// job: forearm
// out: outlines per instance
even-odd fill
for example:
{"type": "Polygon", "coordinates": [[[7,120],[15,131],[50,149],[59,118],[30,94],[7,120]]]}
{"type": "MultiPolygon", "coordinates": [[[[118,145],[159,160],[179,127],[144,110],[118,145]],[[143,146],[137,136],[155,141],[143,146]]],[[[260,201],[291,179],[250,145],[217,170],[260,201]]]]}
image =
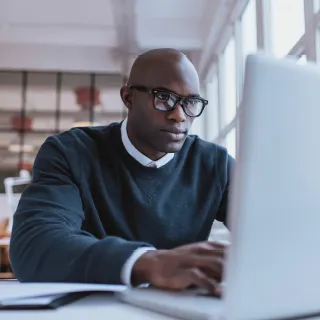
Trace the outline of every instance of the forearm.
{"type": "Polygon", "coordinates": [[[22,222],[19,218],[15,218],[13,232],[10,249],[10,259],[14,273],[18,280],[25,282],[76,282],[99,283],[110,283],[121,284],[121,269],[125,262],[136,249],[147,244],[136,242],[130,242],[120,238],[111,236],[100,240],[86,232],[74,229],[56,221],[49,221],[43,218],[32,218],[22,222]]]}

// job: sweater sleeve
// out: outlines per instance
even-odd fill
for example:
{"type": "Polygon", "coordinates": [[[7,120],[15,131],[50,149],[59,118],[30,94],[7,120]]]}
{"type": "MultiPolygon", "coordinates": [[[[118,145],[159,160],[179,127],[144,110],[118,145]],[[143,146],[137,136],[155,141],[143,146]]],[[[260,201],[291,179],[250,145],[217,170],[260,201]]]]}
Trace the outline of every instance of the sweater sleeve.
{"type": "MultiPolygon", "coordinates": [[[[55,137],[51,137],[41,147],[35,162],[33,172],[33,180],[30,186],[26,189],[21,198],[14,218],[10,250],[10,259],[15,277],[22,282],[77,282],[100,283],[112,283],[117,284],[121,283],[121,270],[126,261],[137,248],[150,245],[139,242],[131,242],[121,238],[110,235],[100,240],[80,228],[85,217],[79,189],[70,168],[75,172],[75,163],[71,164],[67,159],[65,150],[61,148],[59,140],[55,137]]],[[[81,167],[78,163],[78,171],[80,177],[81,167]]]]}
{"type": "Polygon", "coordinates": [[[235,161],[230,155],[227,155],[227,160],[222,170],[224,178],[224,181],[226,181],[225,186],[220,204],[218,210],[216,217],[217,220],[224,223],[225,226],[228,227],[228,207],[230,196],[230,188],[232,176],[232,170],[234,169],[235,161]]]}

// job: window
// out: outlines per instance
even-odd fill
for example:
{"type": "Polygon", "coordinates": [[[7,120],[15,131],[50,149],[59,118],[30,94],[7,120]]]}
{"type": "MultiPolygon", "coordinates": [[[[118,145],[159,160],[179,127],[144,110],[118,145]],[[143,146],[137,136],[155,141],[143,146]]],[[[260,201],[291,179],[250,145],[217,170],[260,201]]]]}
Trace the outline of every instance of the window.
{"type": "Polygon", "coordinates": [[[304,0],[271,0],[271,28],[272,32],[271,34],[273,53],[278,57],[286,55],[293,47],[305,32],[304,5],[304,0]]]}
{"type": "Polygon", "coordinates": [[[241,21],[242,30],[243,60],[244,64],[247,56],[247,55],[253,53],[257,51],[257,34],[256,11],[256,1],[254,0],[250,0],[244,12],[241,21]]]}
{"type": "Polygon", "coordinates": [[[224,103],[222,112],[223,124],[226,125],[232,121],[236,114],[237,94],[237,90],[236,73],[235,40],[236,39],[232,38],[226,47],[224,54],[224,62],[223,60],[224,65],[223,68],[224,74],[223,78],[224,80],[222,91],[223,89],[223,99],[224,103]]]}
{"type": "Polygon", "coordinates": [[[62,117],[64,120],[60,127],[61,130],[67,130],[74,126],[78,127],[92,125],[94,121],[94,105],[92,111],[90,106],[91,104],[91,79],[89,74],[66,74],[68,73],[62,75],[60,101],[61,105],[62,117]]]}
{"type": "Polygon", "coordinates": [[[33,131],[51,131],[53,132],[56,128],[55,113],[57,102],[56,86],[57,78],[57,74],[53,73],[28,73],[28,80],[26,96],[26,115],[33,119],[33,131]]]}
{"type": "Polygon", "coordinates": [[[230,155],[235,158],[236,156],[236,129],[235,127],[230,130],[230,132],[226,135],[225,140],[225,146],[227,149],[230,155]]]}
{"type": "Polygon", "coordinates": [[[0,129],[6,129],[10,130],[11,126],[12,116],[20,113],[22,102],[22,73],[18,72],[0,72],[0,115],[1,113],[0,122],[0,129]]]}
{"type": "Polygon", "coordinates": [[[218,136],[219,130],[219,114],[218,105],[219,107],[218,79],[217,74],[215,74],[212,80],[208,85],[207,83],[207,98],[209,102],[205,109],[203,116],[206,120],[207,135],[206,138],[207,140],[212,141],[218,136]]]}
{"type": "Polygon", "coordinates": [[[121,77],[110,75],[96,75],[96,86],[100,93],[100,104],[95,107],[95,121],[100,124],[107,125],[113,122],[119,122],[126,117],[127,110],[122,101],[120,95],[120,89],[122,85],[122,81],[121,77]]]}
{"type": "Polygon", "coordinates": [[[20,169],[31,170],[36,155],[40,147],[47,137],[56,133],[67,130],[74,126],[76,122],[86,125],[89,121],[98,119],[103,125],[112,122],[117,122],[123,119],[123,105],[119,95],[119,88],[121,84],[121,77],[117,75],[65,73],[45,72],[36,72],[0,71],[0,179],[0,190],[3,190],[3,178],[10,176],[17,176],[20,169]],[[92,104],[94,108],[90,109],[92,104]]]}

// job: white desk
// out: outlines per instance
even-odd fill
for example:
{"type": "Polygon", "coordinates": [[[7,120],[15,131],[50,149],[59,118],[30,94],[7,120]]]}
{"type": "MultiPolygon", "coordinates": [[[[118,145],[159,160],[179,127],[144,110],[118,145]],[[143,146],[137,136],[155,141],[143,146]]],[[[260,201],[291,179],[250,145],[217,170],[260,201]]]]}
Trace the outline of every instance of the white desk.
{"type": "Polygon", "coordinates": [[[106,320],[120,319],[127,320],[155,320],[174,319],[141,309],[137,308],[121,303],[111,296],[107,294],[96,294],[87,297],[65,306],[59,308],[55,310],[31,311],[0,311],[0,320],[7,320],[53,320],[97,320],[101,319],[106,320]]]}
{"type": "MultiPolygon", "coordinates": [[[[70,320],[74,319],[79,320],[97,320],[101,319],[106,320],[120,319],[127,320],[172,320],[176,319],[161,315],[121,303],[111,296],[107,294],[96,294],[87,297],[65,306],[59,308],[55,310],[31,311],[0,311],[0,319],[3,320],[51,320],[70,320]]],[[[320,317],[307,318],[313,320],[320,320],[320,317]]]]}

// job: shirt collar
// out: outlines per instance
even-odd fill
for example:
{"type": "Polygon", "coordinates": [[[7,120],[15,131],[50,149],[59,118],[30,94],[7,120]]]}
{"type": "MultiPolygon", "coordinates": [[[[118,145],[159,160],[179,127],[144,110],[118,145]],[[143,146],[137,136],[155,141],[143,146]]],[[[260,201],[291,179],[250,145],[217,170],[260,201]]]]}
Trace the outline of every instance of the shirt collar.
{"type": "Polygon", "coordinates": [[[154,167],[159,168],[163,166],[173,159],[174,155],[173,153],[169,153],[164,156],[158,160],[154,161],[150,159],[134,147],[129,138],[127,132],[127,118],[122,122],[121,127],[121,135],[122,141],[127,152],[136,160],[141,164],[144,166],[154,167]]]}

